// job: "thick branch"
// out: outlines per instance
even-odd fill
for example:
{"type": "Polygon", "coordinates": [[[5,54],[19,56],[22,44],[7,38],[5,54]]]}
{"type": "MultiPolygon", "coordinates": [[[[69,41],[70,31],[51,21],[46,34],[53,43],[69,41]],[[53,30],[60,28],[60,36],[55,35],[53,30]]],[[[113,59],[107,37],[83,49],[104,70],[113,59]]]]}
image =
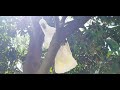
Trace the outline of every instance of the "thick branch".
{"type": "Polygon", "coordinates": [[[62,34],[64,34],[62,37],[63,39],[67,37],[73,33],[80,28],[83,28],[85,23],[92,17],[90,16],[81,16],[81,19],[77,19],[68,23],[67,23],[66,27],[62,29],[62,34]]]}
{"type": "Polygon", "coordinates": [[[66,27],[62,27],[60,31],[59,29],[54,35],[52,40],[50,44],[50,46],[48,50],[48,52],[45,58],[45,59],[42,64],[38,72],[40,74],[48,74],[49,72],[50,67],[54,64],[56,55],[59,49],[62,42],[63,41],[64,41],[66,37],[67,37],[73,33],[74,33],[75,30],[78,30],[78,28],[83,27],[84,27],[84,24],[92,17],[88,16],[82,16],[84,17],[80,19],[82,20],[76,20],[69,22],[69,23],[66,27]]]}

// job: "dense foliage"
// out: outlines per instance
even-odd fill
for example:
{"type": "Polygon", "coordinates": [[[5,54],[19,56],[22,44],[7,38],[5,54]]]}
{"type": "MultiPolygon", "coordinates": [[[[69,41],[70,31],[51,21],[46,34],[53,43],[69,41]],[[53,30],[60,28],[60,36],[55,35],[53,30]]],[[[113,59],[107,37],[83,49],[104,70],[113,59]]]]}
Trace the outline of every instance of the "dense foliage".
{"type": "Polygon", "coordinates": [[[8,74],[13,73],[21,73],[22,71],[22,66],[21,64],[24,59],[26,54],[27,54],[27,49],[29,41],[29,39],[28,34],[24,33],[24,37],[22,34],[24,30],[25,29],[19,29],[19,25],[21,24],[20,22],[21,18],[11,16],[7,17],[9,16],[4,17],[6,16],[1,16],[0,19],[0,73],[8,74]]]}
{"type": "MultiPolygon", "coordinates": [[[[80,28],[77,32],[73,33],[69,38],[68,36],[68,41],[70,45],[72,53],[74,57],[77,61],[79,63],[77,67],[74,69],[66,73],[72,73],[72,74],[76,73],[80,73],[95,74],[99,73],[103,74],[108,73],[117,74],[115,73],[120,73],[120,25],[120,16],[93,16],[91,20],[88,21],[84,28],[80,28]]],[[[22,73],[22,67],[21,63],[25,60],[25,55],[27,54],[27,50],[29,43],[29,38],[32,27],[30,17],[10,16],[0,16],[0,73],[8,74],[13,73],[22,73]],[[27,20],[23,19],[27,17],[27,20]],[[21,64],[21,69],[20,67],[21,64]]],[[[53,17],[49,16],[44,18],[48,23],[50,26],[54,26],[54,22],[53,17]]],[[[72,20],[82,18],[79,16],[70,16],[72,17],[67,17],[72,20]]],[[[43,51],[43,56],[45,52],[46,51],[43,51]]]]}
{"type": "Polygon", "coordinates": [[[119,23],[120,17],[118,16],[98,16],[100,17],[95,17],[91,20],[89,21],[90,25],[89,26],[82,29],[74,34],[69,38],[69,42],[71,43],[71,47],[73,54],[75,58],[79,63],[78,67],[72,71],[68,73],[88,73],[93,74],[102,73],[100,74],[110,73],[114,74],[115,73],[120,73],[120,64],[119,66],[120,60],[120,47],[119,49],[120,43],[120,21],[119,23]]]}

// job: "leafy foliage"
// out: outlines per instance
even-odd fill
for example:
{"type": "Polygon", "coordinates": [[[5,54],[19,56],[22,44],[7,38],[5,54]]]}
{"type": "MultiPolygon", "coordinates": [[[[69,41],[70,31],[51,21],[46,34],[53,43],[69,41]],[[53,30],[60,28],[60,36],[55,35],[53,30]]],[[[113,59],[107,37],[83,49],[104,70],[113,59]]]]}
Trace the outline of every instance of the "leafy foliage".
{"type": "Polygon", "coordinates": [[[120,17],[116,17],[108,16],[110,17],[104,16],[98,16],[100,17],[95,17],[88,23],[91,24],[87,27],[77,32],[69,37],[69,41],[71,46],[71,49],[75,58],[80,64],[81,68],[79,71],[75,69],[79,67],[77,67],[73,70],[68,73],[86,73],[93,74],[99,73],[103,74],[108,73],[119,73],[120,69],[120,64],[119,66],[120,58],[119,60],[120,55],[120,51],[119,47],[120,41],[119,42],[120,38],[119,34],[120,32],[119,27],[120,23],[119,21],[120,17]]]}
{"type": "Polygon", "coordinates": [[[18,68],[17,66],[21,59],[22,61],[23,59],[24,58],[26,53],[27,53],[28,42],[25,41],[29,41],[29,37],[27,35],[27,38],[25,37],[26,35],[24,37],[18,36],[20,35],[20,31],[21,31],[23,30],[19,30],[17,26],[17,23],[20,23],[20,16],[19,18],[10,16],[8,17],[9,16],[4,17],[6,16],[1,16],[0,19],[0,52],[1,50],[0,55],[0,73],[9,74],[16,73],[20,73],[23,71],[19,69],[21,68],[18,68]]]}

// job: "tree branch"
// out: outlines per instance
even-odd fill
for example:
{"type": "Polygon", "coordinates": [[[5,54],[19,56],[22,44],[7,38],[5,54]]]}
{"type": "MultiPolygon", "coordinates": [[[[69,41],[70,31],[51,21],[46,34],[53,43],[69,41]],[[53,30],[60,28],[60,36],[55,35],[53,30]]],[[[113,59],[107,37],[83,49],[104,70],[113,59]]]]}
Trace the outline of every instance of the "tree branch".
{"type": "Polygon", "coordinates": [[[64,37],[62,38],[65,38],[72,34],[73,33],[80,28],[83,28],[85,23],[93,16],[81,16],[81,19],[77,19],[67,23],[66,27],[62,29],[62,34],[65,34],[63,35],[64,37]]]}

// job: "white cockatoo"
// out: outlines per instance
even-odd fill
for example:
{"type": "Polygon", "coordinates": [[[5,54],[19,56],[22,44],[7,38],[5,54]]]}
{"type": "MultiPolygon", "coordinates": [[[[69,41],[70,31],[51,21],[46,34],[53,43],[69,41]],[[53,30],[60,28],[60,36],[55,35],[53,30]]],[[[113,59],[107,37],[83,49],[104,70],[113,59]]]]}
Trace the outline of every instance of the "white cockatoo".
{"type": "MultiPolygon", "coordinates": [[[[55,72],[59,74],[62,73],[68,72],[69,71],[77,66],[77,61],[73,58],[69,45],[67,41],[64,45],[61,45],[60,49],[59,49],[55,59],[55,72]]],[[[56,31],[56,28],[49,26],[45,20],[43,19],[42,18],[39,22],[40,25],[45,35],[45,37],[43,45],[44,48],[48,49],[53,36],[56,31]]]]}

